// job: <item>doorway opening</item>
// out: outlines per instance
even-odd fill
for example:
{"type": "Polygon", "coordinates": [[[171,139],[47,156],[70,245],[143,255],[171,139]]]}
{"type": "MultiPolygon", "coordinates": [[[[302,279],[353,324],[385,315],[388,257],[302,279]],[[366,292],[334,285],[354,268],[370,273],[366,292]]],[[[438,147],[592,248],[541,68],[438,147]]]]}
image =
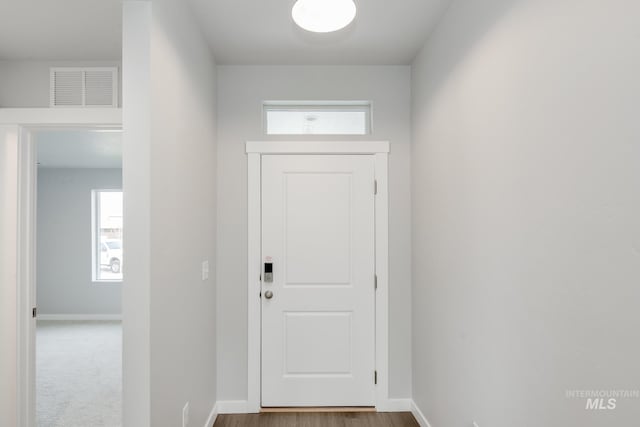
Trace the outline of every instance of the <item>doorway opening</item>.
{"type": "Polygon", "coordinates": [[[122,344],[121,299],[123,273],[125,266],[123,241],[122,200],[122,133],[120,129],[90,128],[38,128],[30,130],[30,138],[34,145],[37,163],[35,238],[35,298],[37,310],[35,333],[35,422],[31,425],[52,427],[87,426],[122,426],[122,344]]]}

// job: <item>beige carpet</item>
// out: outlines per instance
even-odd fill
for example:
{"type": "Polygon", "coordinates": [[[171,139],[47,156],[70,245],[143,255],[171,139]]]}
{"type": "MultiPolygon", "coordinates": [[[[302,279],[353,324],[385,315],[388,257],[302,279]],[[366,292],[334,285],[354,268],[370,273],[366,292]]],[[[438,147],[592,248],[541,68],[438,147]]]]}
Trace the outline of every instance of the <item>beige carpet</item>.
{"type": "Polygon", "coordinates": [[[36,339],[36,398],[37,426],[42,427],[120,427],[122,416],[121,412],[122,400],[122,328],[120,322],[106,321],[77,322],[57,321],[38,321],[36,339]]]}

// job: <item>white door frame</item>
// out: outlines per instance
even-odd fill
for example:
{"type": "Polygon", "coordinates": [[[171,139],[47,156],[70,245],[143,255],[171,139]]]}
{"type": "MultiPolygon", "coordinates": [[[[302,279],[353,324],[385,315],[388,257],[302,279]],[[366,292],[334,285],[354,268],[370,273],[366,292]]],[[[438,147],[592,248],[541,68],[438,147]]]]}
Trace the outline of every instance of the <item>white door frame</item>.
{"type": "Polygon", "coordinates": [[[388,163],[389,143],[385,141],[332,141],[328,142],[308,141],[248,141],[245,146],[248,159],[248,285],[248,393],[247,412],[256,413],[261,411],[261,300],[260,296],[261,284],[261,156],[272,154],[309,154],[374,155],[375,178],[377,185],[377,194],[375,200],[375,265],[377,280],[377,287],[375,303],[375,363],[377,374],[377,383],[375,393],[375,406],[378,411],[386,411],[391,408],[388,390],[388,253],[388,163]]]}
{"type": "Polygon", "coordinates": [[[16,362],[17,384],[16,397],[17,427],[35,427],[35,320],[32,315],[32,308],[36,307],[36,223],[37,169],[36,148],[32,136],[32,130],[58,128],[66,129],[93,128],[122,128],[122,113],[120,108],[106,109],[75,109],[24,108],[20,109],[0,109],[0,125],[8,125],[15,128],[18,160],[17,164],[18,186],[17,202],[18,212],[17,218],[16,279],[16,362]]]}

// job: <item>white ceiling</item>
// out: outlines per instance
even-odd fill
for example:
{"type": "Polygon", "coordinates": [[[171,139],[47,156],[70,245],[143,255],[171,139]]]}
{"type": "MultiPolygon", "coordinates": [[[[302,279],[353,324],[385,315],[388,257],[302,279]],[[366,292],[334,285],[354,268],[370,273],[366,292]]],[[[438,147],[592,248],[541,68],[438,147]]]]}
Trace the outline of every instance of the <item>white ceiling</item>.
{"type": "Polygon", "coordinates": [[[43,130],[35,132],[35,138],[37,149],[37,159],[40,167],[53,168],[122,168],[122,131],[99,131],[84,129],[86,130],[43,130]]]}
{"type": "MultiPolygon", "coordinates": [[[[193,7],[219,64],[324,64],[328,65],[385,64],[409,64],[451,0],[355,0],[359,11],[354,22],[346,28],[335,33],[317,34],[306,32],[295,25],[291,17],[291,8],[295,0],[188,0],[193,7]]],[[[21,60],[109,60],[121,58],[122,0],[0,0],[0,59],[21,60]]]]}
{"type": "Polygon", "coordinates": [[[217,64],[345,64],[349,65],[364,64],[409,64],[423,44],[450,0],[355,0],[358,10],[355,21],[345,29],[331,34],[317,34],[306,32],[295,25],[291,17],[291,10],[294,0],[190,0],[213,50],[217,64]]]}
{"type": "Polygon", "coordinates": [[[122,0],[0,0],[0,59],[25,60],[110,60],[120,58],[122,48],[122,0]]]}

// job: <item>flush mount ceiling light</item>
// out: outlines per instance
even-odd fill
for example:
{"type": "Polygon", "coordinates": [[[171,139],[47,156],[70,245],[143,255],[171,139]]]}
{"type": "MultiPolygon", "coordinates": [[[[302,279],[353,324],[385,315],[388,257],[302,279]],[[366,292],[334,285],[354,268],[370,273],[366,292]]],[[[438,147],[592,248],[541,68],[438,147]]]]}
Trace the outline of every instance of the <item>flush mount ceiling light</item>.
{"type": "Polygon", "coordinates": [[[345,27],[351,23],[356,15],[356,6],[353,0],[297,0],[292,9],[292,17],[296,24],[307,31],[322,33],[337,31],[345,27]]]}

